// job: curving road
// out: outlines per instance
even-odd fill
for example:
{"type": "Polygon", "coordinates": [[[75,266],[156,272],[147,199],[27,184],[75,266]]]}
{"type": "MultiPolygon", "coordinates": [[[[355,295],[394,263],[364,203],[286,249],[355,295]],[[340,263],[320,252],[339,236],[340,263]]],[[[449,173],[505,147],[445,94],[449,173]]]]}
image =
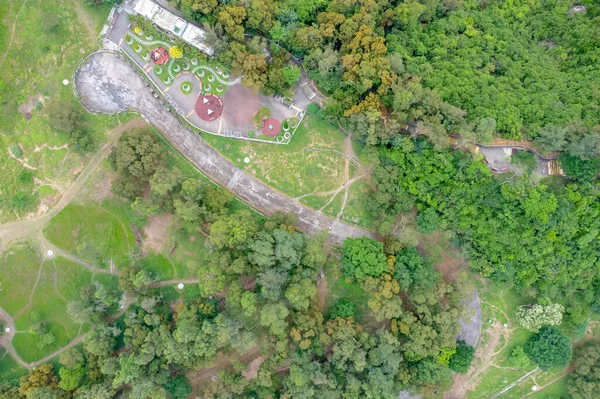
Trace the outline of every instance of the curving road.
{"type": "Polygon", "coordinates": [[[236,196],[264,214],[270,215],[278,211],[295,213],[298,218],[297,228],[310,234],[315,234],[323,229],[330,229],[329,241],[340,245],[347,237],[373,236],[369,231],[331,219],[318,212],[307,208],[240,169],[207,144],[201,137],[184,126],[178,117],[170,112],[161,99],[153,96],[142,77],[137,73],[129,63],[112,52],[100,52],[92,54],[76,73],[76,89],[81,99],[89,109],[97,112],[110,114],[129,109],[139,111],[189,162],[215,182],[227,188],[236,196]]]}

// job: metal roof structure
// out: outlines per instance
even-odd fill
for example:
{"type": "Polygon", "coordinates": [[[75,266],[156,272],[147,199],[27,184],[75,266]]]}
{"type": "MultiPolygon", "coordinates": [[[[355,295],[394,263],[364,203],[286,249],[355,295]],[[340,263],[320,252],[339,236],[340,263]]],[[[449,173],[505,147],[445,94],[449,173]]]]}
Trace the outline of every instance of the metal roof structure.
{"type": "Polygon", "coordinates": [[[206,53],[210,55],[214,55],[214,50],[210,46],[206,45],[205,38],[206,34],[204,30],[192,24],[188,23],[188,24],[184,32],[183,31],[182,39],[191,45],[206,53]]]}
{"type": "Polygon", "coordinates": [[[206,34],[204,30],[188,22],[167,10],[150,0],[138,0],[135,5],[134,11],[150,20],[161,28],[176,36],[180,37],[186,42],[196,48],[210,55],[214,55],[214,50],[204,42],[206,34]]]}

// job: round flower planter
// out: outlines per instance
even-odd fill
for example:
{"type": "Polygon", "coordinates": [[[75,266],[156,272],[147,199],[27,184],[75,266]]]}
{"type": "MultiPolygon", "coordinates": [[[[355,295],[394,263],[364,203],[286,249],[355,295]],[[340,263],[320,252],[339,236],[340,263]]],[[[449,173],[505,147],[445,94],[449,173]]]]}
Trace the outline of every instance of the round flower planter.
{"type": "Polygon", "coordinates": [[[217,92],[222,92],[224,91],[224,87],[221,85],[220,85],[216,87],[217,92]]]}
{"type": "Polygon", "coordinates": [[[198,76],[202,78],[203,77],[205,76],[205,71],[203,70],[201,70],[198,75],[198,76]]]}
{"type": "Polygon", "coordinates": [[[183,68],[186,72],[187,71],[190,69],[190,64],[186,63],[187,64],[184,64],[183,68]]]}
{"type": "Polygon", "coordinates": [[[229,78],[230,74],[226,72],[222,72],[221,75],[223,78],[229,78]]]}
{"type": "Polygon", "coordinates": [[[173,67],[173,71],[175,72],[179,72],[181,69],[182,68],[178,65],[174,65],[173,67]]]}
{"type": "Polygon", "coordinates": [[[144,57],[142,57],[144,61],[149,61],[150,59],[149,53],[147,53],[142,56],[144,57]]]}
{"type": "Polygon", "coordinates": [[[134,43],[134,39],[130,36],[129,35],[126,39],[126,43],[129,45],[132,45],[134,43]]]}
{"type": "Polygon", "coordinates": [[[149,41],[153,40],[153,35],[148,35],[150,36],[146,36],[146,40],[149,41]]]}
{"type": "Polygon", "coordinates": [[[164,80],[163,79],[163,83],[167,85],[171,84],[171,80],[172,79],[168,78],[164,80]]]}
{"type": "Polygon", "coordinates": [[[211,74],[207,76],[209,77],[207,78],[209,82],[214,82],[215,78],[214,75],[211,74]]]}
{"type": "Polygon", "coordinates": [[[141,53],[142,49],[143,48],[139,45],[137,45],[135,49],[135,50],[137,53],[141,53]]]}
{"type": "Polygon", "coordinates": [[[283,136],[285,138],[283,139],[289,140],[291,137],[291,133],[289,132],[285,132],[283,136]]]}
{"type": "Polygon", "coordinates": [[[204,91],[208,91],[207,92],[211,90],[212,88],[213,87],[209,84],[205,84],[207,85],[203,87],[204,91]]]}
{"type": "Polygon", "coordinates": [[[158,66],[154,69],[155,74],[159,75],[163,73],[163,71],[162,67],[158,66]]]}
{"type": "Polygon", "coordinates": [[[191,61],[192,65],[196,66],[198,64],[198,60],[196,58],[192,58],[191,61]]]}

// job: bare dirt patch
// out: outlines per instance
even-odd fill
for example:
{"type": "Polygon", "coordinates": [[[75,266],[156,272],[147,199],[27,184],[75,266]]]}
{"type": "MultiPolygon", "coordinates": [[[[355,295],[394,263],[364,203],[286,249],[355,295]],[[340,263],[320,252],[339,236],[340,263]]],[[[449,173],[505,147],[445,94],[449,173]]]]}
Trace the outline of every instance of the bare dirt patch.
{"type": "Polygon", "coordinates": [[[232,361],[237,360],[246,363],[251,363],[258,358],[263,357],[257,347],[254,347],[249,350],[240,356],[235,352],[226,355],[222,353],[218,353],[217,358],[212,367],[202,368],[198,370],[189,372],[186,375],[193,388],[193,394],[189,397],[196,397],[201,392],[198,390],[206,384],[210,383],[212,378],[219,370],[231,367],[232,361]]]}
{"type": "Polygon", "coordinates": [[[32,112],[34,108],[36,103],[39,102],[44,103],[44,99],[42,95],[40,94],[33,96],[29,97],[28,102],[19,106],[18,111],[26,118],[24,119],[30,120],[32,117],[32,112]]]}
{"type": "Polygon", "coordinates": [[[318,277],[317,284],[317,292],[319,300],[319,308],[321,313],[323,313],[325,308],[326,299],[328,294],[327,285],[327,280],[324,273],[320,273],[322,274],[318,277]]]}
{"type": "Polygon", "coordinates": [[[266,360],[267,356],[262,355],[256,358],[249,363],[248,368],[241,373],[243,377],[249,380],[255,379],[257,376],[257,374],[261,364],[266,360]]]}
{"type": "Polygon", "coordinates": [[[102,202],[103,200],[108,199],[113,197],[113,193],[111,191],[112,182],[120,175],[116,172],[106,172],[103,176],[94,187],[92,195],[94,200],[98,202],[102,202]]]}
{"type": "Polygon", "coordinates": [[[426,256],[430,256],[434,258],[434,268],[443,274],[443,279],[448,282],[455,281],[456,273],[462,269],[469,269],[467,261],[462,257],[457,249],[449,244],[440,231],[437,231],[430,235],[421,235],[417,248],[421,255],[426,256]]]}
{"type": "Polygon", "coordinates": [[[464,375],[456,374],[454,377],[454,384],[451,390],[445,393],[444,399],[462,399],[467,397],[467,393],[475,389],[490,367],[495,367],[494,362],[494,358],[503,348],[497,349],[504,336],[504,346],[509,341],[509,337],[513,330],[504,328],[500,322],[496,321],[495,323],[489,326],[483,334],[487,337],[481,341],[484,344],[477,347],[475,354],[475,360],[468,372],[464,375]]]}
{"type": "Polygon", "coordinates": [[[144,228],[145,237],[142,244],[142,252],[145,254],[149,252],[160,253],[168,238],[167,229],[173,216],[169,214],[164,214],[166,215],[152,216],[148,218],[148,223],[144,228]]]}

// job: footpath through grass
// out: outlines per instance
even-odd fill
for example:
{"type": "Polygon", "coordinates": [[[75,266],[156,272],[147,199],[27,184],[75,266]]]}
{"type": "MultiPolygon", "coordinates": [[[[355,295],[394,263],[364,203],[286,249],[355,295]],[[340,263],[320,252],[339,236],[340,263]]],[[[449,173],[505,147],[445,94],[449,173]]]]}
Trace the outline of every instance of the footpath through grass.
{"type": "Polygon", "coordinates": [[[321,120],[306,116],[288,145],[280,145],[266,144],[225,138],[207,134],[203,136],[207,142],[236,165],[273,187],[292,197],[297,197],[302,195],[334,190],[344,184],[344,173],[345,159],[339,155],[302,150],[306,147],[322,148],[343,151],[344,133],[321,120]],[[244,157],[250,157],[250,163],[244,164],[244,157]]]}
{"type": "Polygon", "coordinates": [[[116,117],[98,117],[85,112],[74,95],[71,84],[63,85],[63,79],[71,81],[74,68],[81,58],[100,47],[96,36],[109,11],[110,7],[88,7],[77,1],[43,0],[13,0],[0,2],[0,62],[7,55],[0,69],[0,150],[4,155],[13,154],[17,159],[11,156],[0,156],[0,222],[17,219],[37,209],[39,205],[50,206],[56,199],[56,194],[65,189],[88,159],[65,147],[69,138],[68,134],[50,126],[51,108],[72,107],[80,113],[81,123],[99,145],[104,141],[104,132],[118,121],[116,117]],[[14,22],[15,26],[14,36],[11,43],[11,32],[14,22]],[[23,6],[17,18],[16,13],[23,6]]]}

